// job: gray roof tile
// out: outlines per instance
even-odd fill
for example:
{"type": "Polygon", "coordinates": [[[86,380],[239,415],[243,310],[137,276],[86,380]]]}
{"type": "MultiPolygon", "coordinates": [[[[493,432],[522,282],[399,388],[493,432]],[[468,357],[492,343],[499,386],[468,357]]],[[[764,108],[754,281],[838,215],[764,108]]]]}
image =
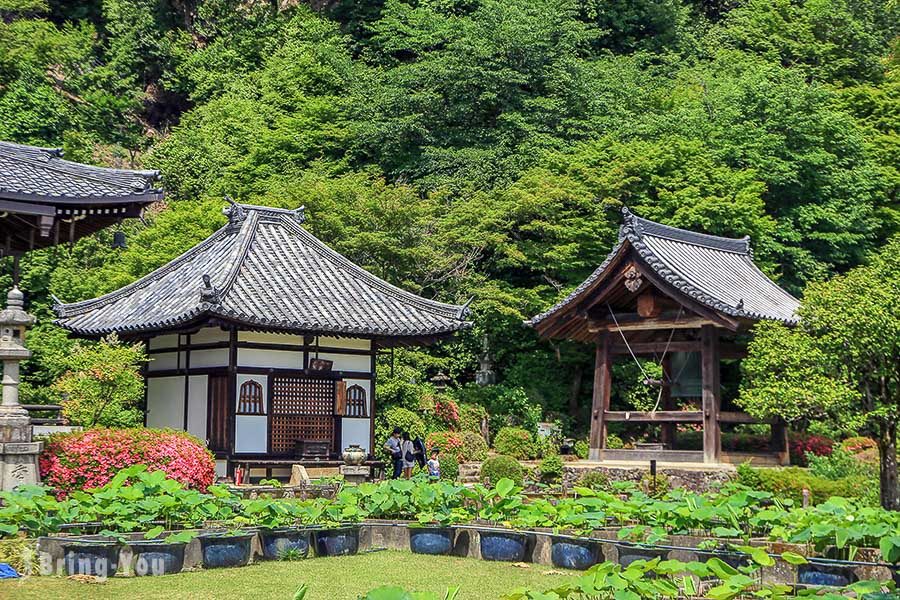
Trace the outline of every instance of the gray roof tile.
{"type": "Polygon", "coordinates": [[[534,326],[569,305],[603,275],[613,258],[629,245],[635,249],[639,258],[671,285],[694,300],[730,316],[755,320],[769,319],[791,324],[798,322],[797,311],[800,302],[781,288],[758,269],[753,261],[749,238],[737,239],[708,235],[676,228],[637,217],[626,208],[617,244],[602,264],[571,293],[548,310],[528,320],[526,324],[534,326]]]}
{"type": "Polygon", "coordinates": [[[208,317],[217,317],[255,328],[378,337],[430,337],[448,334],[467,327],[464,307],[429,300],[398,288],[370,274],[318,240],[301,226],[303,212],[238,205],[228,211],[230,223],[178,258],[145,277],[106,296],[82,302],[56,306],[58,324],[78,334],[96,336],[116,332],[130,334],[166,329],[208,317]],[[213,291],[206,288],[202,276],[208,275],[213,291]]]}

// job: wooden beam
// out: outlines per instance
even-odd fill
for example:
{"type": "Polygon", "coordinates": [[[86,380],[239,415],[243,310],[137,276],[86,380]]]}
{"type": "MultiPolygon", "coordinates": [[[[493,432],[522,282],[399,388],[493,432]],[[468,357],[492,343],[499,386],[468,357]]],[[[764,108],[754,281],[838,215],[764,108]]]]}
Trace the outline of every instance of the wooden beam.
{"type": "Polygon", "coordinates": [[[589,442],[589,459],[594,460],[600,460],[606,444],[606,426],[603,415],[609,410],[611,387],[611,355],[609,351],[610,343],[610,334],[603,332],[597,339],[595,351],[595,364],[593,384],[591,423],[589,442]]]}
{"type": "Polygon", "coordinates": [[[645,411],[606,411],[603,416],[605,422],[638,422],[661,423],[698,423],[703,422],[703,413],[700,411],[668,411],[664,410],[655,412],[645,411]]]}
{"type": "Polygon", "coordinates": [[[719,330],[711,325],[707,325],[701,328],[701,362],[702,384],[703,440],[704,462],[711,463],[720,463],[721,451],[721,444],[719,424],[720,396],[720,365],[719,342],[719,330]]]}
{"type": "MultiPolygon", "coordinates": [[[[612,344],[610,351],[615,355],[625,355],[629,354],[628,348],[637,355],[645,355],[660,354],[664,352],[700,352],[702,343],[698,340],[668,342],[664,341],[646,342],[629,342],[628,347],[623,342],[612,344]]],[[[727,343],[720,343],[720,354],[723,359],[738,359],[746,357],[747,353],[746,345],[727,343]]]]}
{"type": "Polygon", "coordinates": [[[637,321],[625,321],[619,320],[618,325],[611,320],[606,321],[593,321],[589,326],[589,331],[593,333],[604,331],[631,331],[665,329],[695,329],[711,325],[717,325],[715,321],[701,317],[682,317],[678,319],[660,318],[648,318],[637,321]]]}
{"type": "Polygon", "coordinates": [[[718,421],[721,423],[744,424],[770,424],[775,422],[774,419],[758,419],[744,412],[719,412],[719,416],[718,421]]]}

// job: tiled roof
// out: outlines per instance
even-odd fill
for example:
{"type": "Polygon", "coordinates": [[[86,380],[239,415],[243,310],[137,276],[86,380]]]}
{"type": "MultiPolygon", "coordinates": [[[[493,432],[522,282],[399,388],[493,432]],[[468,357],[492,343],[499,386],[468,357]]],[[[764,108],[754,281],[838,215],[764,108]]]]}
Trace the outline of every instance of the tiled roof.
{"type": "Polygon", "coordinates": [[[130,334],[168,329],[208,318],[219,318],[250,328],[369,337],[433,337],[448,334],[469,326],[465,319],[467,307],[441,303],[404,291],[370,274],[321,242],[302,227],[303,209],[293,211],[236,204],[226,211],[230,223],[178,258],[136,282],[100,298],[55,307],[58,324],[80,335],[97,336],[114,332],[130,334]]]}
{"type": "Polygon", "coordinates": [[[162,191],[153,185],[159,176],[157,171],[122,170],[92,166],[64,160],[61,149],[42,148],[0,141],[0,199],[44,201],[56,204],[77,203],[93,203],[152,202],[162,199],[162,191]]]}
{"type": "Polygon", "coordinates": [[[706,306],[733,317],[755,320],[772,320],[793,324],[797,322],[798,300],[781,288],[758,269],[753,261],[749,238],[737,239],[702,234],[672,227],[638,217],[625,208],[618,242],[606,259],[578,288],[548,310],[528,320],[526,324],[533,326],[560,311],[578,298],[602,276],[613,259],[628,246],[633,247],[639,258],[662,278],[682,293],[706,306]]]}

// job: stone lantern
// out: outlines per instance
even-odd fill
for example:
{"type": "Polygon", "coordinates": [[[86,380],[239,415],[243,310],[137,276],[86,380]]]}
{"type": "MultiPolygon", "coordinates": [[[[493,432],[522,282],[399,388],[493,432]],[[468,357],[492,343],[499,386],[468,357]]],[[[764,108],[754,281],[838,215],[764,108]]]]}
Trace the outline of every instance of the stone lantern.
{"type": "Polygon", "coordinates": [[[23,293],[14,286],[8,295],[7,308],[0,312],[0,360],[3,366],[2,383],[2,402],[0,406],[0,490],[11,490],[22,484],[33,484],[39,481],[38,458],[43,442],[33,442],[31,422],[28,412],[19,403],[18,393],[19,379],[19,363],[30,357],[30,351],[23,346],[25,330],[34,323],[34,317],[23,310],[23,293]]]}
{"type": "Polygon", "coordinates": [[[475,376],[476,383],[481,386],[485,386],[494,384],[496,380],[496,374],[493,368],[493,362],[490,354],[487,334],[484,335],[483,342],[483,351],[479,359],[479,368],[475,376]]]}

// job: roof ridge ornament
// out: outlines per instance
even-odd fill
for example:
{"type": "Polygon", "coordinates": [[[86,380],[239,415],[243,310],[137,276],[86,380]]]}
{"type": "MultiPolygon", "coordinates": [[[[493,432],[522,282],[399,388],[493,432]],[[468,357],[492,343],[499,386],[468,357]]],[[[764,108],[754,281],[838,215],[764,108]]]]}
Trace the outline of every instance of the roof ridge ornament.
{"type": "Polygon", "coordinates": [[[220,304],[220,293],[218,289],[211,284],[211,277],[207,274],[203,274],[202,279],[204,287],[201,291],[200,297],[202,302],[204,302],[215,305],[220,304]]]}
{"type": "Polygon", "coordinates": [[[231,206],[223,208],[223,213],[229,218],[228,231],[231,232],[238,230],[247,217],[247,211],[242,205],[238,203],[227,194],[223,197],[231,206]]]}
{"type": "Polygon", "coordinates": [[[301,205],[301,206],[293,210],[293,215],[295,219],[299,224],[303,224],[306,220],[306,216],[305,212],[306,208],[305,205],[301,205]]]}

